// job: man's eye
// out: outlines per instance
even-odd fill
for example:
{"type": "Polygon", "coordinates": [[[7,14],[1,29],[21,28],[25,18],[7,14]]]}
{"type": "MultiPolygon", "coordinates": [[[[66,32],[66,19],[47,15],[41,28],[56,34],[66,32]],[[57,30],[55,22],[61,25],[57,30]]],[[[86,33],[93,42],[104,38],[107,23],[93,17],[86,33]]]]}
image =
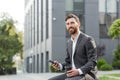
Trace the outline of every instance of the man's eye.
{"type": "Polygon", "coordinates": [[[69,23],[66,23],[66,25],[69,25],[69,23]]]}

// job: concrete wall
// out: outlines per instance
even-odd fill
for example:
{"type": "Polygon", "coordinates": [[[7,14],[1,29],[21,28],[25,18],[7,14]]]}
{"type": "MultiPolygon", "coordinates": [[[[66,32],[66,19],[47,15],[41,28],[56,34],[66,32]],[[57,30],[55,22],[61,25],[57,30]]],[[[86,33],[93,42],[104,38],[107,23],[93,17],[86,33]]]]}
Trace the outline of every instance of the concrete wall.
{"type": "Polygon", "coordinates": [[[65,39],[66,41],[65,36],[66,35],[65,28],[66,30],[65,25],[64,19],[65,17],[65,0],[52,0],[52,58],[53,60],[57,60],[61,62],[63,62],[65,57],[66,46],[65,39]]]}
{"type": "Polygon", "coordinates": [[[97,44],[99,44],[99,20],[98,15],[99,17],[98,6],[98,0],[85,0],[85,33],[86,33],[91,36],[95,38],[93,39],[95,39],[97,44]]]}

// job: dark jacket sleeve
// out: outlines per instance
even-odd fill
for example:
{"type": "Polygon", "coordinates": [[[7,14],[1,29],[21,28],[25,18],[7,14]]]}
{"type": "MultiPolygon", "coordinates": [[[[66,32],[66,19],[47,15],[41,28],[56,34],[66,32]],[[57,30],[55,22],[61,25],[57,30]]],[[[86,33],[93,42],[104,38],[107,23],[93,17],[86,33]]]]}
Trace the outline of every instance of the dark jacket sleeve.
{"type": "Polygon", "coordinates": [[[96,64],[97,58],[97,54],[95,41],[92,39],[94,38],[88,37],[86,42],[85,45],[86,52],[88,60],[88,61],[85,65],[80,68],[82,70],[83,74],[89,73],[90,71],[94,69],[97,63],[96,64]]]}

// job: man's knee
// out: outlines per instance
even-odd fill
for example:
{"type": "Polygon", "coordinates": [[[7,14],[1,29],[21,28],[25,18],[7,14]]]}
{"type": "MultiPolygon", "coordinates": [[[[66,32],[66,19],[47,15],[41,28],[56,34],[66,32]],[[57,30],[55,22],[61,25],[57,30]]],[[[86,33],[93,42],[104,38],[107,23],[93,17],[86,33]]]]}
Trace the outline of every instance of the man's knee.
{"type": "Polygon", "coordinates": [[[50,78],[50,79],[47,80],[54,80],[50,78]]]}
{"type": "Polygon", "coordinates": [[[47,80],[65,80],[66,76],[65,74],[61,74],[61,75],[56,76],[49,79],[47,80]]]}
{"type": "Polygon", "coordinates": [[[57,78],[53,77],[54,78],[50,78],[47,80],[59,80],[57,78]]]}

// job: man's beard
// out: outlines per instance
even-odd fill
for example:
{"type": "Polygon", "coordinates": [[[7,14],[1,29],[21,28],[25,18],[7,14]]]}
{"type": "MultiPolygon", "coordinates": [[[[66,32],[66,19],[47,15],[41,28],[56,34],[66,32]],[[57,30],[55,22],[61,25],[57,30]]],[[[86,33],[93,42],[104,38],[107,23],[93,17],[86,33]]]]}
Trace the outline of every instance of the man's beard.
{"type": "Polygon", "coordinates": [[[77,31],[77,29],[72,27],[71,27],[68,29],[68,33],[71,35],[75,34],[77,31]]]}

